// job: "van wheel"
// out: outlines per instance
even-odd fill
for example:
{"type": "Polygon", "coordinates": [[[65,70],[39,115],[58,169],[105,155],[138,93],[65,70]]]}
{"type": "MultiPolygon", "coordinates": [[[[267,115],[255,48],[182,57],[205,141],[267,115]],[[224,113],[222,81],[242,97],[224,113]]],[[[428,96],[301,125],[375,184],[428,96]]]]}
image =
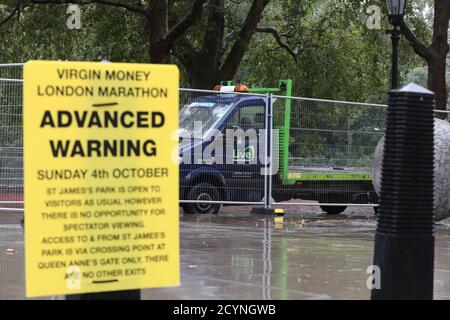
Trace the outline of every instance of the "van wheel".
{"type": "Polygon", "coordinates": [[[345,206],[320,206],[321,209],[328,214],[334,215],[339,214],[346,210],[347,207],[345,206]]]}
{"type": "MultiPolygon", "coordinates": [[[[220,195],[216,187],[208,183],[201,183],[191,188],[187,197],[188,200],[211,201],[220,201],[220,195]]],[[[181,205],[185,214],[217,214],[221,208],[221,204],[213,203],[185,203],[181,205]]]]}

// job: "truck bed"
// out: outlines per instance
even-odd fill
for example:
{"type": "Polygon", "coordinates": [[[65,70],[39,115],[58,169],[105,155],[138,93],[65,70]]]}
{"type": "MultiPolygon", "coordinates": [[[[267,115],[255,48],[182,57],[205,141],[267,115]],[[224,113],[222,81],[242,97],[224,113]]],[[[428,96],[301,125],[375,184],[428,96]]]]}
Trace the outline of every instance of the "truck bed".
{"type": "Polygon", "coordinates": [[[372,180],[372,174],[370,168],[357,167],[312,167],[294,166],[290,166],[287,173],[287,179],[291,181],[306,180],[314,181],[325,180],[344,180],[348,181],[353,180],[372,180]]]}
{"type": "Polygon", "coordinates": [[[346,173],[352,174],[359,173],[366,173],[371,172],[371,168],[355,167],[315,167],[293,166],[289,166],[289,168],[288,172],[291,173],[308,173],[312,172],[323,173],[335,173],[339,174],[346,173]]]}

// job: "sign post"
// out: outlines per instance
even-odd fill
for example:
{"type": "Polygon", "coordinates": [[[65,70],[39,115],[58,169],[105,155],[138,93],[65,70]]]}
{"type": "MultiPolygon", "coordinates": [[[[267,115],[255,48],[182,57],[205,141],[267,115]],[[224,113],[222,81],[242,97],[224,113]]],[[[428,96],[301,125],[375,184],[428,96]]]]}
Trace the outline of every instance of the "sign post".
{"type": "Polygon", "coordinates": [[[115,292],[118,298],[125,291],[137,297],[141,288],[179,285],[178,165],[172,158],[178,147],[178,139],[172,138],[178,127],[178,70],[175,66],[134,64],[54,62],[31,61],[24,66],[24,175],[26,270],[26,292],[29,297],[53,295],[74,295],[86,293],[115,292]]]}

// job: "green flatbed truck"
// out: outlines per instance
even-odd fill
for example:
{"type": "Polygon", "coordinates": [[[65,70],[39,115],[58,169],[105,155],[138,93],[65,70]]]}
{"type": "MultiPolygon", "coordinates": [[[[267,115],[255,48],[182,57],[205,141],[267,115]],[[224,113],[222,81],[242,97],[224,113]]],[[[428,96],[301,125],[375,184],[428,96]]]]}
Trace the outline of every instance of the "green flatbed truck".
{"type": "MultiPolygon", "coordinates": [[[[181,198],[190,202],[180,204],[186,213],[218,213],[222,204],[237,202],[248,203],[260,201],[264,198],[265,179],[261,172],[264,163],[248,160],[255,157],[261,160],[257,141],[253,141],[255,148],[251,148],[252,152],[242,153],[243,159],[236,159],[236,151],[233,151],[233,163],[227,162],[226,154],[216,154],[205,162],[203,152],[195,152],[194,149],[204,151],[217,138],[207,133],[214,129],[219,132],[224,132],[228,129],[256,130],[265,129],[267,125],[267,112],[266,103],[268,95],[273,99],[273,129],[277,129],[278,135],[273,136],[279,153],[272,155],[278,159],[276,173],[272,177],[272,197],[277,203],[294,199],[314,200],[325,204],[320,206],[326,213],[337,214],[345,210],[348,203],[357,203],[361,204],[376,203],[378,200],[372,184],[372,174],[367,159],[371,158],[373,150],[365,150],[365,161],[342,159],[333,162],[333,151],[326,149],[329,143],[329,149],[336,149],[329,140],[332,134],[346,135],[347,130],[315,130],[313,121],[324,121],[338,117],[342,118],[343,114],[319,114],[312,116],[314,107],[308,109],[302,108],[302,102],[292,97],[292,80],[280,80],[276,88],[248,88],[243,85],[234,86],[231,82],[226,82],[215,88],[226,93],[195,98],[187,102],[180,111],[180,129],[191,133],[193,129],[193,123],[201,121],[204,134],[200,142],[180,143],[180,158],[184,159],[180,166],[180,180],[181,198]],[[309,113],[309,128],[302,128],[302,121],[309,113]],[[308,165],[308,159],[327,159],[312,165],[308,165]],[[300,122],[297,128],[292,128],[292,124],[300,122]]],[[[251,141],[247,141],[244,150],[248,150],[251,141]]],[[[346,145],[347,151],[351,152],[351,146],[346,145]]],[[[338,143],[342,144],[342,137],[338,137],[338,143]]],[[[345,141],[351,144],[351,137],[345,141]]],[[[374,141],[378,141],[378,135],[374,141]]]]}

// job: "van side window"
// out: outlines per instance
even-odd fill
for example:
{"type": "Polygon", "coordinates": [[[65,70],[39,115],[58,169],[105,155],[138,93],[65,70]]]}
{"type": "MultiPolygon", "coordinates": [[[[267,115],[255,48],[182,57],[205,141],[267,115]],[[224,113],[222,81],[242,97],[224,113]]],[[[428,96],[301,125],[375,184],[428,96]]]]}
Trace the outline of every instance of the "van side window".
{"type": "Polygon", "coordinates": [[[256,106],[244,106],[238,109],[231,117],[228,121],[224,129],[229,129],[235,127],[239,127],[244,130],[250,129],[251,128],[256,130],[265,128],[265,106],[261,105],[256,106]]]}

